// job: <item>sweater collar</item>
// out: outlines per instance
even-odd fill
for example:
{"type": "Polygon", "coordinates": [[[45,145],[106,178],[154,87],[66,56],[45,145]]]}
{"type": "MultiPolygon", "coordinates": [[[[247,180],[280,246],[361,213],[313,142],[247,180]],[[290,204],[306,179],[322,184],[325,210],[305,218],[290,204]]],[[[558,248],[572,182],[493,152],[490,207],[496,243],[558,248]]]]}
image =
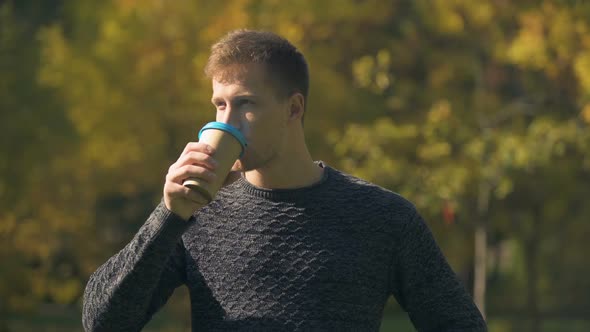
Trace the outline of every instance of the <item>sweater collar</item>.
{"type": "Polygon", "coordinates": [[[315,163],[324,170],[322,178],[317,182],[309,186],[291,189],[270,189],[258,187],[250,183],[242,176],[235,184],[237,190],[242,191],[246,194],[261,198],[277,201],[284,201],[303,200],[308,199],[310,194],[321,191],[326,187],[326,183],[335,170],[328,166],[322,161],[316,161],[315,163]]]}

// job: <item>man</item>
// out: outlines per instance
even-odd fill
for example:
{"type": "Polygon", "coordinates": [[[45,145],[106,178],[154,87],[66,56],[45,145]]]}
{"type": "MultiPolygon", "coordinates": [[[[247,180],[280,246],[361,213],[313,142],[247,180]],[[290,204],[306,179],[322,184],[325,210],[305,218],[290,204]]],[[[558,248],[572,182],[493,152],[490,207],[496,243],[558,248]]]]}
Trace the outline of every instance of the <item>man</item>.
{"type": "Polygon", "coordinates": [[[193,331],[379,331],[384,304],[392,294],[406,311],[418,331],[486,331],[485,323],[470,297],[449,266],[426,225],[412,204],[395,193],[341,172],[311,158],[304,140],[303,122],[308,90],[308,71],[304,56],[286,40],[272,33],[244,30],[231,32],[214,46],[205,71],[212,80],[216,120],[233,125],[247,137],[248,146],[214,200],[209,203],[195,191],[182,186],[183,179],[197,177],[209,182],[221,174],[216,174],[216,151],[205,143],[190,142],[167,173],[161,202],[128,245],[99,268],[90,278],[84,296],[83,324],[87,331],[139,331],[167,300],[175,288],[186,284],[190,293],[193,331]]]}

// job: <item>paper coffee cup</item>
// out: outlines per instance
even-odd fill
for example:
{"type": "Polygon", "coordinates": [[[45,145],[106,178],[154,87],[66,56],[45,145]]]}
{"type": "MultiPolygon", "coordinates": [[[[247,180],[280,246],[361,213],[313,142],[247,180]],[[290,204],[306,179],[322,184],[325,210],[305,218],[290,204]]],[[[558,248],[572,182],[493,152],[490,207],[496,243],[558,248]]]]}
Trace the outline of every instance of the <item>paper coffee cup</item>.
{"type": "Polygon", "coordinates": [[[245,139],[241,132],[236,128],[228,124],[220,122],[210,122],[201,129],[198,136],[199,142],[203,142],[213,147],[215,150],[214,158],[218,162],[218,166],[215,171],[217,176],[214,182],[209,182],[196,178],[189,178],[184,181],[183,185],[197,191],[210,201],[214,199],[215,196],[221,187],[236,160],[242,155],[247,144],[245,139]]]}

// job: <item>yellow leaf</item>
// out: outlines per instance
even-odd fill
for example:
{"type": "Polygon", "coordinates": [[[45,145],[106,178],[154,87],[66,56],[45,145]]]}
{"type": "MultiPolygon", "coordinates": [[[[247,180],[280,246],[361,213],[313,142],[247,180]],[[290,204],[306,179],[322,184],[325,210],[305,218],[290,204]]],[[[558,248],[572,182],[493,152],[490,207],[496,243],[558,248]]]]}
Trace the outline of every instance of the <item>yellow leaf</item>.
{"type": "Polygon", "coordinates": [[[582,118],[586,123],[590,125],[590,103],[588,104],[586,104],[584,108],[582,110],[580,114],[582,118]]]}
{"type": "Polygon", "coordinates": [[[582,88],[587,92],[590,93],[590,52],[586,52],[581,54],[575,59],[574,66],[574,70],[582,88]]]}

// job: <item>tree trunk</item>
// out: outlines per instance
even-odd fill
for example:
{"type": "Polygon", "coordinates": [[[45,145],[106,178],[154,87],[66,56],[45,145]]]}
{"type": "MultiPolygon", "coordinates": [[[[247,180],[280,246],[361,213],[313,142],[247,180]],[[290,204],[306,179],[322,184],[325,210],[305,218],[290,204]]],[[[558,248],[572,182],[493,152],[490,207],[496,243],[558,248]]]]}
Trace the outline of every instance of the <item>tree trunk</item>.
{"type": "Polygon", "coordinates": [[[474,273],[474,301],[485,320],[486,317],[485,308],[487,261],[487,214],[489,203],[490,189],[491,191],[490,185],[484,181],[482,181],[479,187],[477,213],[477,219],[475,227],[475,242],[474,273]]]}
{"type": "Polygon", "coordinates": [[[539,227],[535,224],[538,223],[541,217],[540,211],[535,211],[534,214],[533,224],[531,228],[531,232],[526,243],[525,252],[527,276],[527,309],[530,322],[530,332],[536,332],[541,330],[541,319],[539,313],[539,303],[537,287],[538,276],[539,272],[536,257],[539,247],[539,227]]]}

